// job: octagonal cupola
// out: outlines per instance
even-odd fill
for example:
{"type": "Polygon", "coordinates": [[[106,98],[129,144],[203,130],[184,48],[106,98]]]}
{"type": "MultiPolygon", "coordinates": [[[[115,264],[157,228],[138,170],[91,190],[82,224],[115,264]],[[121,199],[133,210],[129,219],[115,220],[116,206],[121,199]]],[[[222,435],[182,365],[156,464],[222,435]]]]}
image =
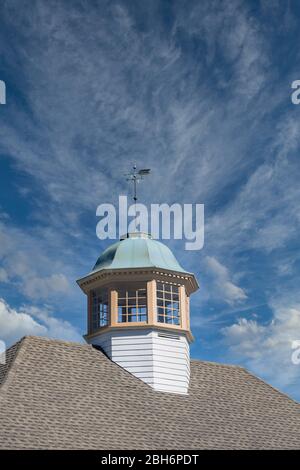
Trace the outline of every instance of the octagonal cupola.
{"type": "Polygon", "coordinates": [[[190,328],[189,309],[190,294],[197,290],[198,284],[193,274],[186,271],[182,268],[169,248],[160,242],[152,239],[150,235],[136,232],[127,234],[119,241],[108,247],[99,257],[91,273],[77,281],[88,298],[88,314],[86,342],[100,346],[112,360],[157,390],[161,391],[187,394],[189,379],[189,344],[193,339],[190,328]]]}

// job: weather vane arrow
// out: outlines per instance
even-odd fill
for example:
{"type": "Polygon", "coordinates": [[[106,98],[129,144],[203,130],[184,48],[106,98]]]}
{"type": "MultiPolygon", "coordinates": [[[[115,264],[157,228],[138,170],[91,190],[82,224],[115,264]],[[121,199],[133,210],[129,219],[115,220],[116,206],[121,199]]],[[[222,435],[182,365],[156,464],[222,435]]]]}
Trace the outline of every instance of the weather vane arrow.
{"type": "Polygon", "coordinates": [[[136,163],[133,167],[133,172],[125,175],[127,177],[126,180],[128,181],[132,181],[133,183],[133,199],[135,207],[135,223],[136,221],[136,216],[137,210],[136,212],[137,196],[137,183],[144,179],[145,176],[149,175],[151,170],[149,169],[143,169],[137,170],[137,168],[136,163]]]}

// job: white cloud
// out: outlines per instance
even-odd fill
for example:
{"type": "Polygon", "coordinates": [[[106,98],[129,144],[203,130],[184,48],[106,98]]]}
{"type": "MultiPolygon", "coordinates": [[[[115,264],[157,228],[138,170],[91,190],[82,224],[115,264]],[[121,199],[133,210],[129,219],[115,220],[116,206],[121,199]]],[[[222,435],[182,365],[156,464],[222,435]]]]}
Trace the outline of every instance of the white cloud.
{"type": "Polygon", "coordinates": [[[252,242],[252,248],[258,248],[263,249],[268,253],[269,253],[278,248],[284,247],[287,242],[297,234],[296,229],[293,222],[288,226],[282,223],[282,219],[277,221],[270,220],[265,223],[263,227],[257,229],[255,238],[252,242]]]}
{"type": "Polygon", "coordinates": [[[25,278],[24,281],[23,292],[24,290],[25,295],[32,299],[44,299],[51,298],[54,292],[56,294],[68,293],[70,290],[70,286],[68,281],[66,277],[62,274],[54,274],[50,276],[43,278],[35,277],[29,278],[25,278]]]}
{"type": "MultiPolygon", "coordinates": [[[[95,7],[77,29],[73,27],[81,14],[76,7],[69,9],[62,4],[54,8],[46,2],[38,8],[21,15],[14,0],[4,12],[4,21],[11,22],[25,35],[26,41],[18,45],[17,51],[23,66],[22,73],[26,78],[22,86],[33,117],[38,120],[43,116],[43,132],[37,128],[35,119],[25,119],[21,109],[14,112],[13,126],[6,125],[1,145],[22,170],[34,176],[50,199],[49,212],[56,210],[56,224],[70,212],[94,208],[100,198],[111,199],[111,171],[116,176],[116,163],[122,176],[124,165],[128,165],[128,154],[138,154],[144,165],[149,161],[165,168],[162,176],[156,174],[156,186],[164,196],[177,196],[179,187],[193,195],[199,193],[199,188],[214,191],[216,185],[221,190],[228,178],[232,178],[242,164],[243,156],[240,146],[247,133],[240,137],[236,132],[242,118],[237,110],[243,99],[246,103],[263,87],[266,77],[267,52],[262,43],[262,30],[238,0],[220,6],[210,2],[192,5],[188,11],[179,4],[175,7],[176,18],[172,32],[165,38],[155,21],[151,36],[139,34],[134,14],[125,6],[113,5],[100,10],[95,7]],[[217,61],[210,77],[203,73],[207,55],[203,54],[203,61],[190,61],[188,55],[183,54],[177,36],[181,30],[192,38],[197,37],[207,45],[209,56],[217,61]],[[222,86],[224,79],[218,65],[219,53],[230,68],[229,95],[216,100],[212,88],[222,86]],[[175,173],[172,185],[160,184],[162,179],[175,173]],[[187,188],[182,172],[183,168],[188,173],[190,183],[187,188]],[[24,14],[31,32],[29,37],[24,29],[24,14]],[[27,61],[29,49],[31,60],[27,61]]],[[[125,186],[115,181],[115,193],[125,186]]]]}
{"type": "Polygon", "coordinates": [[[292,352],[292,343],[300,339],[300,304],[289,307],[284,307],[274,306],[274,316],[270,322],[262,324],[255,320],[248,320],[244,318],[239,319],[237,323],[222,329],[223,334],[229,347],[230,352],[238,362],[245,362],[249,368],[262,377],[266,378],[276,385],[281,387],[292,385],[299,383],[300,375],[300,367],[293,364],[291,360],[292,352]]]}
{"type": "Polygon", "coordinates": [[[8,275],[5,269],[1,267],[0,268],[0,282],[7,282],[8,280],[8,275]]]}
{"type": "Polygon", "coordinates": [[[300,226],[300,211],[298,202],[300,198],[299,175],[299,160],[295,152],[300,142],[300,124],[296,116],[283,116],[278,123],[278,133],[266,152],[272,154],[272,159],[270,158],[258,165],[228,205],[208,220],[206,224],[206,237],[214,240],[215,248],[232,254],[241,249],[256,249],[268,254],[279,248],[283,248],[292,241],[297,239],[300,226]]]}
{"type": "MultiPolygon", "coordinates": [[[[3,9],[2,20],[9,31],[19,30],[11,45],[14,51],[13,63],[5,41],[0,42],[0,52],[15,71],[14,86],[24,98],[25,107],[11,103],[3,118],[0,148],[14,163],[14,170],[31,176],[17,192],[35,203],[29,219],[34,225],[18,231],[6,217],[0,228],[0,256],[3,266],[2,279],[9,277],[13,288],[30,298],[48,298],[54,302],[62,294],[73,293],[60,304],[71,311],[80,302],[74,302],[77,292],[71,290],[75,275],[88,260],[94,261],[97,242],[91,235],[91,227],[79,220],[83,213],[93,225],[91,216],[99,202],[107,202],[128,189],[122,175],[130,164],[129,158],[138,156],[141,165],[153,168],[153,177],[142,191],[146,202],[205,202],[207,210],[205,254],[213,253],[206,265],[212,278],[205,292],[200,290],[201,299],[222,300],[229,305],[240,305],[251,293],[239,286],[240,280],[217,260],[221,259],[235,272],[250,269],[255,289],[252,299],[266,290],[268,280],[274,290],[275,281],[270,280],[270,269],[262,282],[256,280],[269,265],[286,275],[290,272],[287,263],[283,263],[278,250],[288,245],[299,234],[299,166],[298,155],[300,127],[296,106],[285,116],[279,117],[280,104],[288,105],[287,80],[278,80],[277,90],[270,76],[273,59],[267,46],[272,39],[272,27],[267,31],[244,2],[195,2],[188,10],[178,1],[174,7],[174,23],[170,32],[165,30],[149,9],[150,34],[137,28],[135,15],[126,6],[110,5],[104,8],[67,7],[59,1],[55,8],[47,1],[28,11],[20,11],[17,0],[10,0],[3,9]],[[260,266],[259,256],[254,261],[253,250],[273,255],[260,266]],[[189,40],[199,54],[189,54],[189,40]],[[19,74],[15,64],[23,64],[19,74]],[[75,244],[74,233],[82,243],[75,244]],[[294,151],[297,159],[289,158],[294,151]],[[84,11],[85,21],[79,21],[84,11]]],[[[231,330],[231,337],[241,335],[248,355],[253,354],[254,335],[260,343],[267,333],[265,326],[244,319],[231,330]]],[[[195,262],[195,271],[199,271],[199,256],[185,256],[188,268],[195,262]]],[[[40,327],[48,328],[35,314],[31,318],[40,327]]]]}
{"type": "Polygon", "coordinates": [[[68,272],[69,268],[65,266],[62,259],[54,258],[47,251],[51,248],[50,244],[45,247],[43,242],[36,236],[30,234],[30,228],[25,232],[15,227],[10,223],[0,222],[0,254],[2,266],[0,269],[0,281],[7,282],[9,278],[14,284],[14,288],[17,289],[28,298],[33,299],[42,299],[55,298],[65,294],[71,293],[71,287],[67,276],[61,270],[68,272]]]}
{"type": "Polygon", "coordinates": [[[50,310],[46,308],[40,308],[32,306],[25,306],[25,311],[45,326],[47,330],[46,336],[54,338],[62,339],[66,340],[82,342],[82,337],[77,330],[71,323],[60,318],[57,318],[52,315],[50,310]]]}
{"type": "Polygon", "coordinates": [[[294,268],[293,263],[294,265],[294,260],[288,260],[288,262],[283,262],[276,266],[277,270],[279,276],[287,276],[293,273],[294,268]]]}
{"type": "Polygon", "coordinates": [[[28,314],[24,312],[19,312],[9,307],[3,299],[0,299],[0,339],[4,341],[9,344],[17,340],[21,337],[25,335],[46,335],[47,331],[46,327],[38,323],[28,314]]]}
{"type": "Polygon", "coordinates": [[[265,40],[263,32],[259,24],[249,12],[247,5],[239,0],[234,0],[224,3],[216,2],[196,2],[186,11],[183,6],[178,19],[179,27],[185,28],[185,32],[192,37],[199,37],[206,45],[207,49],[205,58],[210,65],[217,54],[221,54],[225,63],[231,67],[230,79],[224,76],[219,67],[215,67],[215,86],[234,89],[235,95],[239,97],[240,105],[250,101],[261,89],[268,79],[269,66],[267,42],[265,40]]]}
{"type": "Polygon", "coordinates": [[[261,356],[261,351],[257,348],[261,344],[261,340],[265,333],[267,327],[259,325],[257,321],[253,320],[248,320],[245,318],[240,318],[236,323],[228,327],[223,328],[222,332],[227,339],[230,346],[231,350],[242,356],[245,356],[253,358],[257,357],[257,355],[261,356]]]}
{"type": "Polygon", "coordinates": [[[213,288],[212,295],[214,297],[224,301],[230,305],[233,305],[247,299],[247,294],[246,296],[245,290],[233,283],[230,277],[229,270],[223,265],[214,257],[206,256],[206,263],[208,270],[212,275],[213,288]]]}
{"type": "Polygon", "coordinates": [[[36,307],[25,307],[17,310],[9,306],[4,299],[0,299],[0,339],[8,345],[18,340],[25,335],[35,335],[67,340],[74,341],[82,341],[82,338],[78,332],[69,322],[53,317],[47,309],[40,309],[36,307]]]}

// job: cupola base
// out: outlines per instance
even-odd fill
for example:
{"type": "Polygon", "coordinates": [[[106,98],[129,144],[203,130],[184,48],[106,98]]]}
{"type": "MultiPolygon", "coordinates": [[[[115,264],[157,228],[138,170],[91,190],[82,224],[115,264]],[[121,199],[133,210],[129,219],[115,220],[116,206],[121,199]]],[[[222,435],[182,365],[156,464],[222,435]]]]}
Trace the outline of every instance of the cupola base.
{"type": "Polygon", "coordinates": [[[170,332],[164,328],[157,328],[146,328],[142,330],[136,329],[113,329],[104,331],[87,339],[87,342],[101,347],[110,359],[147,384],[157,391],[164,392],[188,395],[188,390],[190,375],[190,363],[189,342],[186,336],[183,332],[170,332]]]}

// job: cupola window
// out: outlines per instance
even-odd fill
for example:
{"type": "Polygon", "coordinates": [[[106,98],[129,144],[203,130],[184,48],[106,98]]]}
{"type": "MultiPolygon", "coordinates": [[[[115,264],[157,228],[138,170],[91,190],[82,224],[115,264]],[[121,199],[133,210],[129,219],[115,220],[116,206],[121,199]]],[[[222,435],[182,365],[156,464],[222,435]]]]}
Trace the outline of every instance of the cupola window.
{"type": "Polygon", "coordinates": [[[143,286],[139,288],[131,288],[118,290],[118,323],[147,322],[147,293],[146,286],[143,286]]]}
{"type": "Polygon", "coordinates": [[[158,322],[163,323],[174,325],[180,325],[180,319],[179,296],[179,286],[170,284],[163,283],[157,282],[157,318],[158,322]]]}
{"type": "Polygon", "coordinates": [[[99,291],[92,291],[92,331],[96,330],[101,327],[108,325],[108,294],[107,290],[103,290],[99,291]]]}

